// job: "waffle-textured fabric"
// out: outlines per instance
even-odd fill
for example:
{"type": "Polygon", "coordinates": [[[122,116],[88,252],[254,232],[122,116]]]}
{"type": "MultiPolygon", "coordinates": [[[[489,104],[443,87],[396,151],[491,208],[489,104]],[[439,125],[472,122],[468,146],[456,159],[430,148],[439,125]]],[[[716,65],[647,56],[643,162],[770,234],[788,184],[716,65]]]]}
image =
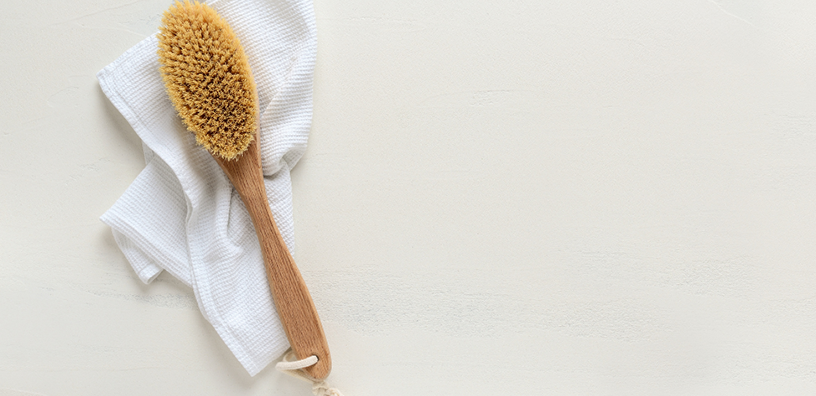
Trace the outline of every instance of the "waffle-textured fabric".
{"type": "MultiPolygon", "coordinates": [[[[123,195],[100,219],[110,226],[119,246],[142,281],[149,283],[165,270],[192,288],[201,311],[250,375],[254,375],[285,352],[289,345],[273,305],[258,241],[250,218],[242,201],[223,172],[208,152],[196,144],[194,134],[186,130],[170,101],[161,78],[157,56],[157,40],[155,35],[137,44],[97,74],[102,90],[142,139],[146,166],[123,195]]],[[[260,112],[259,141],[267,195],[276,222],[291,252],[294,247],[290,171],[305,151],[312,115],[312,89],[316,47],[315,19],[311,0],[221,0],[209,3],[233,28],[245,50],[257,86],[260,112]]]]}

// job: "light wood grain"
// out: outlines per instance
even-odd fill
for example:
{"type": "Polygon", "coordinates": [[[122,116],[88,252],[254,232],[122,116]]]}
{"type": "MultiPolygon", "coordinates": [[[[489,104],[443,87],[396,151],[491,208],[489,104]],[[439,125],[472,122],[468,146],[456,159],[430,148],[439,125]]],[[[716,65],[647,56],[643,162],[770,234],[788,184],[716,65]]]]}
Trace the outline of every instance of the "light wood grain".
{"type": "Polygon", "coordinates": [[[316,379],[323,379],[329,375],[331,368],[331,360],[328,345],[319,317],[308,289],[277,227],[268,203],[263,179],[257,135],[248,149],[235,160],[227,161],[214,154],[213,156],[227,175],[242,198],[253,221],[261,247],[270,288],[280,318],[292,348],[299,360],[314,355],[319,359],[316,364],[303,370],[316,379]]]}

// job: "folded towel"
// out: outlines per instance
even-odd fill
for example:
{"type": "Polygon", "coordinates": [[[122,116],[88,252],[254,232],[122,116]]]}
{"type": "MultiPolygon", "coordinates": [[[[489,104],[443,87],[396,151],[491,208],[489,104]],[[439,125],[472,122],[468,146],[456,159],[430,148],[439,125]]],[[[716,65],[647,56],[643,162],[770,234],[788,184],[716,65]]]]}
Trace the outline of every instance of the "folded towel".
{"type": "MultiPolygon", "coordinates": [[[[210,154],[195,143],[194,135],[185,128],[170,102],[158,70],[156,35],[140,42],[98,73],[97,77],[104,92],[142,139],[146,166],[123,195],[100,219],[111,227],[117,243],[142,281],[149,283],[165,270],[192,288],[201,311],[250,375],[254,375],[285,352],[290,347],[273,305],[258,241],[250,218],[241,199],[210,154]]],[[[312,89],[316,47],[315,19],[311,0],[222,0],[209,3],[233,28],[245,50],[258,90],[260,110],[259,141],[268,200],[277,224],[290,251],[294,252],[292,200],[290,171],[305,151],[312,114],[312,89]]]]}

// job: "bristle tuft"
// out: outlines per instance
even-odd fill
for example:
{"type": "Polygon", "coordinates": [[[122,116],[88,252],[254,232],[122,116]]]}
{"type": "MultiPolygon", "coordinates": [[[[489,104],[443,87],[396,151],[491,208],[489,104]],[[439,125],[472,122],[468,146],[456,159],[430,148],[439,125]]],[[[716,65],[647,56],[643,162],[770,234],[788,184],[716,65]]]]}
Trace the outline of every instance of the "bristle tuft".
{"type": "Polygon", "coordinates": [[[184,0],[184,4],[178,1],[165,12],[158,36],[160,69],[169,97],[188,129],[195,133],[197,142],[212,153],[230,161],[246,150],[252,140],[257,128],[258,107],[256,90],[246,56],[237,37],[227,23],[209,6],[184,0]]]}

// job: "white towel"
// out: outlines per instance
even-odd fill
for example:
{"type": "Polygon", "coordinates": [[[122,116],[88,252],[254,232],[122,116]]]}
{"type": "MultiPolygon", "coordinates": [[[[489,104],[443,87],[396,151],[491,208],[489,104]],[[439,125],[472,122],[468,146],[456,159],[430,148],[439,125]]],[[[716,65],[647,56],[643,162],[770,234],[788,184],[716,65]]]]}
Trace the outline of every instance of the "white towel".
{"type": "MultiPolygon", "coordinates": [[[[97,77],[105,94],[128,121],[143,141],[146,166],[126,192],[100,219],[111,227],[119,246],[142,281],[149,284],[163,269],[193,288],[201,312],[246,369],[253,376],[285,352],[289,345],[273,305],[257,238],[244,204],[210,154],[195,143],[193,133],[186,130],[168,98],[158,70],[156,37],[152,36],[140,42],[98,73],[97,77]]],[[[312,89],[316,47],[315,19],[311,0],[221,0],[210,3],[231,26],[243,45],[257,85],[261,115],[259,140],[268,199],[276,222],[290,250],[294,248],[290,171],[305,151],[312,114],[312,89]]]]}

